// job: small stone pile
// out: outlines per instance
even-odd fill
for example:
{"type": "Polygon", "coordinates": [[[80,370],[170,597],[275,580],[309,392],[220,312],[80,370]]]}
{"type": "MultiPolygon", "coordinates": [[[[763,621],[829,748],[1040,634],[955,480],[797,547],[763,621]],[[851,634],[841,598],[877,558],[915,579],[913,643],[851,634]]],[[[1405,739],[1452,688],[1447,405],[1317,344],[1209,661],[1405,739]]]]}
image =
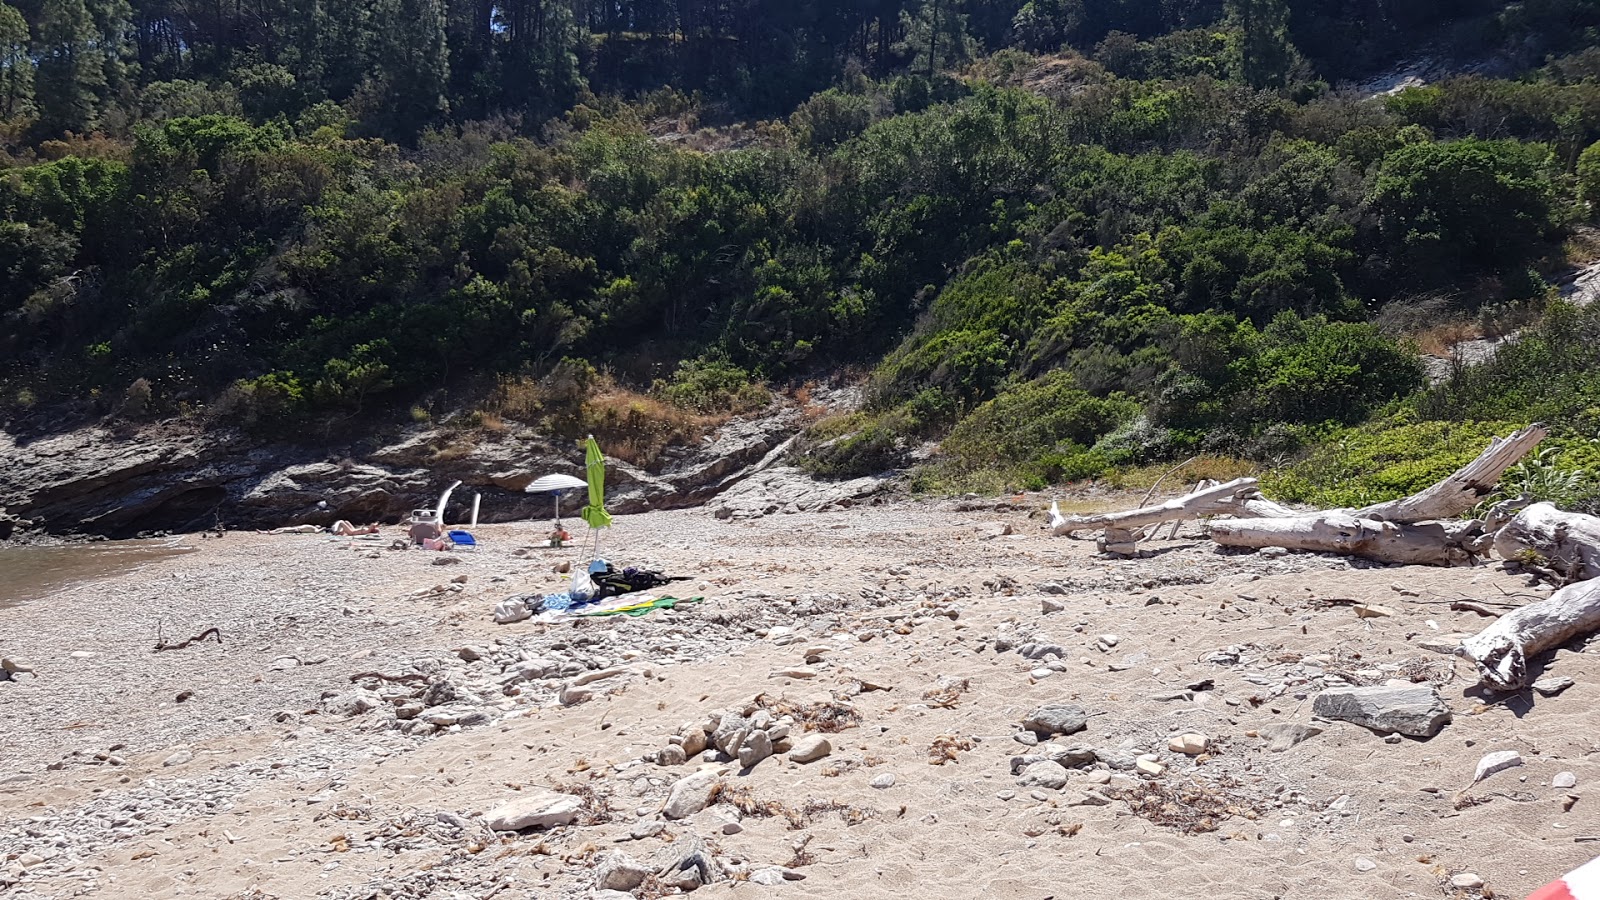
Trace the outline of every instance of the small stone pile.
{"type": "MultiPolygon", "coordinates": [[[[663,766],[682,765],[698,757],[705,763],[737,761],[742,768],[750,769],[774,754],[790,752],[796,747],[789,735],[796,722],[788,714],[774,717],[771,711],[752,704],[744,709],[713,712],[705,722],[687,722],[668,741],[668,746],[655,753],[651,761],[663,766]]],[[[808,752],[815,752],[815,741],[805,741],[808,752]]]]}

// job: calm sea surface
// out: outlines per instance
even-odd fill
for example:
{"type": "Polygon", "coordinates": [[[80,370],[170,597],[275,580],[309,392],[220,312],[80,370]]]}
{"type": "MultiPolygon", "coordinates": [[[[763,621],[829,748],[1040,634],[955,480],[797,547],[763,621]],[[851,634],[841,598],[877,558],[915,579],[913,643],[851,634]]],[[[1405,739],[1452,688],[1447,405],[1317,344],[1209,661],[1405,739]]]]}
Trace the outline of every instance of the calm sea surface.
{"type": "Polygon", "coordinates": [[[166,540],[145,540],[141,541],[115,541],[57,546],[36,546],[0,547],[0,609],[42,597],[67,584],[121,574],[152,561],[188,552],[166,540]]]}

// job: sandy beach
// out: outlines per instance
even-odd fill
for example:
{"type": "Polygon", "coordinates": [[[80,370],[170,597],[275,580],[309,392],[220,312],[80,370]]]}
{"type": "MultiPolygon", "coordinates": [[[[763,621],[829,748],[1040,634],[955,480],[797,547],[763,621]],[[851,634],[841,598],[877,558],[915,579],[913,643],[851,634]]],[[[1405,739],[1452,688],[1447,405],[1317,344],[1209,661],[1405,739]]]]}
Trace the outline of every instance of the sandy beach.
{"type": "Polygon", "coordinates": [[[904,501],[843,511],[720,521],[707,508],[617,517],[601,552],[618,565],[646,565],[691,578],[670,593],[705,601],[645,615],[494,624],[497,601],[564,585],[552,566],[579,551],[527,549],[546,524],[483,526],[478,551],[446,555],[386,549],[396,527],[375,542],[239,533],[185,540],[194,551],[0,611],[0,653],[38,670],[0,685],[0,894],[6,897],[451,898],[725,897],[1268,898],[1519,897],[1593,856],[1596,819],[1595,657],[1569,646],[1547,661],[1545,674],[1576,682],[1558,695],[1482,696],[1466,663],[1438,649],[1489,620],[1449,608],[1452,598],[1516,603],[1551,592],[1497,565],[1459,568],[1385,567],[1311,553],[1226,553],[1186,532],[1132,560],[1100,558],[1091,542],[1049,535],[1031,497],[1023,503],[904,501]],[[1432,739],[1391,736],[1311,715],[1319,691],[1392,679],[1436,685],[1453,719],[1432,739]],[[828,753],[801,763],[779,750],[747,768],[683,738],[726,712],[766,725],[779,746],[828,741],[828,753]],[[573,800],[563,824],[517,831],[490,827],[550,791],[573,800]],[[1021,724],[1043,708],[1066,704],[1086,712],[1087,728],[1051,738],[1021,724]],[[1524,763],[1472,784],[1480,758],[1515,749],[1524,763]],[[217,627],[222,638],[156,652],[157,628],[169,644],[217,627]],[[1267,747],[1285,724],[1309,726],[1286,750],[1267,747]],[[1185,733],[1204,737],[1203,753],[1173,749],[1185,733]],[[1379,604],[1390,614],[1360,619],[1350,602],[1379,604]]]}

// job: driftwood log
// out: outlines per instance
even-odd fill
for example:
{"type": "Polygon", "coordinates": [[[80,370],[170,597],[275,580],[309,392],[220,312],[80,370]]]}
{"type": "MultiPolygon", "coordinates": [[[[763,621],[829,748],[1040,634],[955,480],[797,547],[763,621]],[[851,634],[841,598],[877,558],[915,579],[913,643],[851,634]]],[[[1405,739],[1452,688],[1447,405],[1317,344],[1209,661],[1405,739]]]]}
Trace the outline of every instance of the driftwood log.
{"type": "Polygon", "coordinates": [[[1210,537],[1221,546],[1248,548],[1276,547],[1359,556],[1387,563],[1447,566],[1465,564],[1485,548],[1480,523],[1475,520],[1434,521],[1418,523],[1385,521],[1342,511],[1329,511],[1291,518],[1218,520],[1210,523],[1210,537]]]}
{"type": "Polygon", "coordinates": [[[1478,634],[1463,641],[1459,652],[1476,664],[1481,684],[1500,691],[1516,691],[1528,686],[1528,660],[1542,652],[1559,646],[1575,637],[1600,630],[1600,580],[1590,580],[1568,585],[1548,598],[1530,603],[1503,615],[1478,634]]]}
{"type": "Polygon", "coordinates": [[[1494,550],[1500,557],[1545,569],[1562,582],[1580,581],[1600,577],[1600,517],[1561,511],[1551,504],[1542,502],[1529,505],[1503,524],[1494,535],[1494,550]]]}
{"type": "Polygon", "coordinates": [[[1534,424],[1503,438],[1495,438],[1475,459],[1438,482],[1410,496],[1353,510],[1296,512],[1262,497],[1256,478],[1242,478],[1219,485],[1203,485],[1192,493],[1155,505],[1121,512],[1065,517],[1053,526],[1055,534],[1101,529],[1100,550],[1125,555],[1135,553],[1143,528],[1164,523],[1215,517],[1209,527],[1212,539],[1225,546],[1252,548],[1275,547],[1362,556],[1385,562],[1448,565],[1465,563],[1488,552],[1492,542],[1480,523],[1456,520],[1493,491],[1503,473],[1535,447],[1548,432],[1543,425],[1534,424]]]}

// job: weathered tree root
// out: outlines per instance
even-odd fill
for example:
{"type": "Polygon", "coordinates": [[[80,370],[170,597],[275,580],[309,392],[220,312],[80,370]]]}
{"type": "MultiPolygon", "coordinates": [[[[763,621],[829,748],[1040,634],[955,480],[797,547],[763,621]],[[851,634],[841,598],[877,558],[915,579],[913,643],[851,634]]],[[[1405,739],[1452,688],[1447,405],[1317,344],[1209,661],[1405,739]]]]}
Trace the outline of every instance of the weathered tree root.
{"type": "Polygon", "coordinates": [[[209,637],[215,637],[217,645],[222,646],[222,641],[220,628],[216,627],[209,628],[192,637],[180,642],[169,644],[162,639],[158,624],[158,641],[154,648],[155,652],[182,649],[194,643],[202,641],[209,637]]]}
{"type": "MultiPolygon", "coordinates": [[[[1494,548],[1498,556],[1548,571],[1560,584],[1600,577],[1600,517],[1561,511],[1551,504],[1541,502],[1526,506],[1504,523],[1495,534],[1494,548]]],[[[1503,515],[1506,510],[1498,506],[1495,512],[1503,515]]]]}

